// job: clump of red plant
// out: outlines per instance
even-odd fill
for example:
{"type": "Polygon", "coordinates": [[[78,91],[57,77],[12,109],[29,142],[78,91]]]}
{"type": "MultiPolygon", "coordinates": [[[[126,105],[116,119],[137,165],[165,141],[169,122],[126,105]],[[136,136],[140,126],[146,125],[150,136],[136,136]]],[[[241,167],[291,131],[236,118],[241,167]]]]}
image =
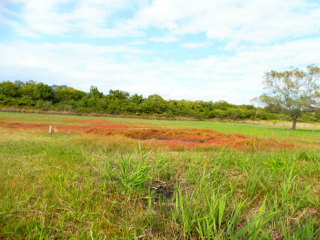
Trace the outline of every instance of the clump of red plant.
{"type": "MultiPolygon", "coordinates": [[[[116,123],[108,120],[98,119],[100,120],[90,119],[80,121],[91,123],[89,126],[83,125],[57,125],[56,130],[64,132],[80,132],[88,134],[94,134],[107,136],[114,135],[119,135],[134,139],[153,142],[153,145],[161,146],[165,145],[171,149],[184,148],[189,148],[210,147],[214,146],[223,147],[225,146],[235,148],[265,149],[268,148],[276,149],[283,148],[289,148],[293,147],[293,143],[279,141],[275,139],[265,139],[254,137],[249,137],[238,134],[226,134],[210,130],[196,129],[177,129],[149,127],[141,125],[133,125],[116,123]]],[[[29,123],[7,122],[2,120],[1,125],[13,129],[17,128],[43,130],[47,130],[49,125],[48,124],[38,123],[37,124],[29,123]]]]}

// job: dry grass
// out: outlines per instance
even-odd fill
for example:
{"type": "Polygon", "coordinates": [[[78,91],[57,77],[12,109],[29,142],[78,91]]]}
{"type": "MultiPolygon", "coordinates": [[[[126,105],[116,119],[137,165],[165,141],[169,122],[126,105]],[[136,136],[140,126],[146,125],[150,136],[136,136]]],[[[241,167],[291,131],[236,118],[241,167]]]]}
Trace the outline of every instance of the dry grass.
{"type": "MultiPolygon", "coordinates": [[[[292,122],[281,121],[277,120],[271,120],[265,121],[267,120],[256,121],[250,120],[246,120],[243,122],[250,124],[255,124],[272,127],[276,127],[285,128],[289,129],[292,128],[292,122]]],[[[298,122],[297,124],[297,128],[300,129],[304,129],[319,130],[320,128],[320,123],[308,123],[298,122]]]]}

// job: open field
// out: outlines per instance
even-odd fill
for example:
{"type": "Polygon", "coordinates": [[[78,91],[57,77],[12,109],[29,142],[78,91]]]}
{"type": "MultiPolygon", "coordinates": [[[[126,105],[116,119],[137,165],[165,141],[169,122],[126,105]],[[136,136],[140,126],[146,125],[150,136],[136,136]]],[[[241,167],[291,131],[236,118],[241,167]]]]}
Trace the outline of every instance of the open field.
{"type": "Polygon", "coordinates": [[[234,123],[199,121],[174,121],[31,114],[0,113],[0,239],[133,239],[320,239],[320,131],[317,126],[294,131],[282,127],[245,123],[234,123]],[[49,125],[54,126],[55,134],[48,134],[49,125]]]}

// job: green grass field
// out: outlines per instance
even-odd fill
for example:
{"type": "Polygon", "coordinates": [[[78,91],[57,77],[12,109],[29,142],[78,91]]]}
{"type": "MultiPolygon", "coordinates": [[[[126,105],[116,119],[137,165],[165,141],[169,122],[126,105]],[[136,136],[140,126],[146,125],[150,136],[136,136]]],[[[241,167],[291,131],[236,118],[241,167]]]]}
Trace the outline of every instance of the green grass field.
{"type": "Polygon", "coordinates": [[[276,126],[270,127],[257,124],[198,121],[174,121],[51,115],[7,113],[0,112],[0,239],[320,239],[320,156],[319,152],[320,130],[304,129],[294,131],[276,126]],[[87,125],[91,122],[80,121],[88,119],[105,119],[114,123],[185,129],[209,129],[230,134],[235,133],[263,138],[274,138],[295,143],[295,147],[288,149],[234,149],[227,146],[176,151],[151,146],[145,142],[120,136],[107,136],[74,132],[57,132],[51,135],[47,131],[8,127],[7,123],[31,123],[56,125],[63,124],[87,125]]]}

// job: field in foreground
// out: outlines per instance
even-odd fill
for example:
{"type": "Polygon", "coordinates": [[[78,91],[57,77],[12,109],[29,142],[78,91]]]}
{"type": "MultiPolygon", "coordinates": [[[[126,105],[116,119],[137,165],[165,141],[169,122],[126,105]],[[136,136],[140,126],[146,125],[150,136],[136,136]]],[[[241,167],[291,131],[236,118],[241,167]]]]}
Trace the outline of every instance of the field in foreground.
{"type": "Polygon", "coordinates": [[[309,129],[293,131],[288,129],[252,124],[185,121],[163,121],[132,119],[80,117],[72,116],[0,113],[0,238],[48,239],[52,238],[75,239],[295,239],[320,239],[320,156],[319,151],[320,131],[309,129]],[[54,126],[55,134],[48,135],[48,125],[54,126]]]}

